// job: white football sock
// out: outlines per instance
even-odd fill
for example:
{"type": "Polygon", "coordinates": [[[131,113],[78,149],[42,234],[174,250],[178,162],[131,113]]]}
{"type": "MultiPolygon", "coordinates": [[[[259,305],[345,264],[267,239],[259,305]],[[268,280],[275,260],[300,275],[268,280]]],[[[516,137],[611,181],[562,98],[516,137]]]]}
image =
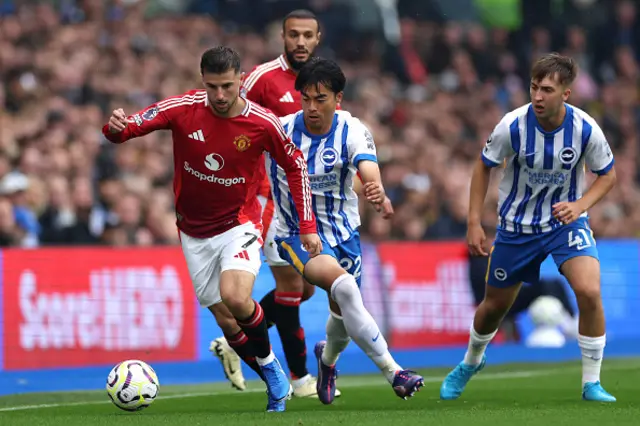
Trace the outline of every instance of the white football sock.
{"type": "Polygon", "coordinates": [[[256,360],[259,366],[261,366],[261,367],[266,365],[269,364],[275,360],[275,356],[272,350],[266,358],[264,358],[256,357],[256,360]]]}
{"type": "Polygon", "coordinates": [[[470,337],[467,351],[465,354],[463,362],[468,365],[472,365],[474,366],[480,364],[483,356],[488,345],[495,336],[498,330],[486,335],[481,335],[476,332],[472,323],[470,331],[470,337]]]}
{"type": "Polygon", "coordinates": [[[395,361],[389,352],[387,343],[375,321],[365,307],[354,277],[346,273],[336,279],[331,288],[331,296],[338,305],[342,313],[343,322],[348,334],[380,369],[391,384],[394,379],[396,371],[403,369],[395,361]]]}
{"type": "Polygon", "coordinates": [[[582,356],[582,383],[583,387],[586,382],[598,382],[600,379],[600,374],[603,355],[606,342],[606,335],[598,337],[589,337],[581,335],[578,335],[578,344],[581,350],[582,356]]]}
{"type": "Polygon", "coordinates": [[[294,389],[297,389],[307,383],[312,377],[310,374],[305,375],[305,376],[298,379],[291,380],[292,385],[294,389]]]}
{"type": "Polygon", "coordinates": [[[344,325],[342,317],[330,311],[330,314],[326,326],[326,345],[323,351],[322,357],[322,361],[325,365],[332,366],[337,362],[339,356],[346,348],[351,340],[344,325]]]}

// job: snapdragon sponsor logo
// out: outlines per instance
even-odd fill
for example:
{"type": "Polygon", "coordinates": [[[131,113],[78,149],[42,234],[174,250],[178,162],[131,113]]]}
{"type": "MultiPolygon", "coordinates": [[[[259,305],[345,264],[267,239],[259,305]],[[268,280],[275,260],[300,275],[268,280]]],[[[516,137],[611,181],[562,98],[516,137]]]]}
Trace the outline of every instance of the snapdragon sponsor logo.
{"type": "Polygon", "coordinates": [[[244,177],[222,178],[217,176],[213,174],[206,174],[192,168],[189,163],[185,161],[184,164],[184,170],[186,171],[196,178],[201,181],[205,181],[222,185],[229,187],[230,186],[240,184],[245,184],[246,182],[244,177]]]}

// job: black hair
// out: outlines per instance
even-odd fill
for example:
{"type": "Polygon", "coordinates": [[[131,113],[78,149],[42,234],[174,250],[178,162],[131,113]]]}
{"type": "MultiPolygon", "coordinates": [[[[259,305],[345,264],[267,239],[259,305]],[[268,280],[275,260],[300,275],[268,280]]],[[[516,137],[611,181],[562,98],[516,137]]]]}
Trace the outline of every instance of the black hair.
{"type": "Polygon", "coordinates": [[[337,94],[345,90],[346,82],[346,78],[343,72],[337,63],[329,59],[317,57],[313,57],[302,67],[298,73],[295,83],[295,90],[301,92],[306,88],[310,86],[315,86],[316,88],[321,84],[334,93],[337,94]]]}
{"type": "Polygon", "coordinates": [[[282,27],[283,33],[285,30],[286,22],[290,19],[308,19],[316,21],[318,33],[320,30],[320,24],[319,20],[315,14],[311,11],[304,9],[298,9],[291,12],[284,17],[282,23],[282,27]]]}
{"type": "Polygon", "coordinates": [[[201,74],[207,73],[218,74],[224,73],[232,69],[237,73],[239,73],[241,68],[240,57],[237,51],[232,48],[225,46],[216,46],[205,51],[201,57],[200,68],[201,74]]]}

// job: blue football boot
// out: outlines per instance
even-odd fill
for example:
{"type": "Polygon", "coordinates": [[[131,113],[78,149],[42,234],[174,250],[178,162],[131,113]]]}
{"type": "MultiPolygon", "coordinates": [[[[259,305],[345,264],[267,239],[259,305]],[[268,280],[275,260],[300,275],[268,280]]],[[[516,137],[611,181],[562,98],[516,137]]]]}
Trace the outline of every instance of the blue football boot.
{"type": "Polygon", "coordinates": [[[486,361],[486,355],[483,355],[481,362],[475,366],[468,365],[463,362],[459,363],[445,378],[441,386],[440,393],[440,398],[443,400],[453,400],[459,398],[471,377],[479,372],[484,368],[486,361]]]}
{"type": "Polygon", "coordinates": [[[290,399],[293,389],[277,358],[275,358],[272,362],[261,367],[267,387],[268,400],[267,411],[273,412],[276,411],[278,412],[285,411],[285,400],[290,399]]]}
{"type": "Polygon", "coordinates": [[[269,412],[284,412],[286,409],[286,402],[287,398],[280,400],[276,400],[272,398],[268,391],[267,392],[268,398],[268,402],[266,411],[269,412]]]}
{"type": "Polygon", "coordinates": [[[582,399],[586,401],[607,402],[616,402],[616,398],[607,392],[601,385],[600,381],[595,382],[588,382],[584,384],[583,389],[582,395],[582,399]]]}

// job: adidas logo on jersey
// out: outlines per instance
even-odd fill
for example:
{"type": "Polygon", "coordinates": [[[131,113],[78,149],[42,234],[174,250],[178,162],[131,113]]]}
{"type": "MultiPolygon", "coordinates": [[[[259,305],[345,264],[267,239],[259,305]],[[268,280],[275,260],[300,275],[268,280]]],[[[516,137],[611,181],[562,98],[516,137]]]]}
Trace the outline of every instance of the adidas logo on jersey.
{"type": "Polygon", "coordinates": [[[198,130],[188,135],[189,138],[203,142],[205,142],[205,139],[203,133],[201,129],[198,130]]]}
{"type": "Polygon", "coordinates": [[[290,92],[289,91],[279,99],[280,102],[289,103],[293,103],[294,101],[294,99],[290,92]]]}
{"type": "Polygon", "coordinates": [[[235,258],[241,259],[250,260],[249,256],[246,250],[243,250],[243,251],[233,256],[235,258]]]}

